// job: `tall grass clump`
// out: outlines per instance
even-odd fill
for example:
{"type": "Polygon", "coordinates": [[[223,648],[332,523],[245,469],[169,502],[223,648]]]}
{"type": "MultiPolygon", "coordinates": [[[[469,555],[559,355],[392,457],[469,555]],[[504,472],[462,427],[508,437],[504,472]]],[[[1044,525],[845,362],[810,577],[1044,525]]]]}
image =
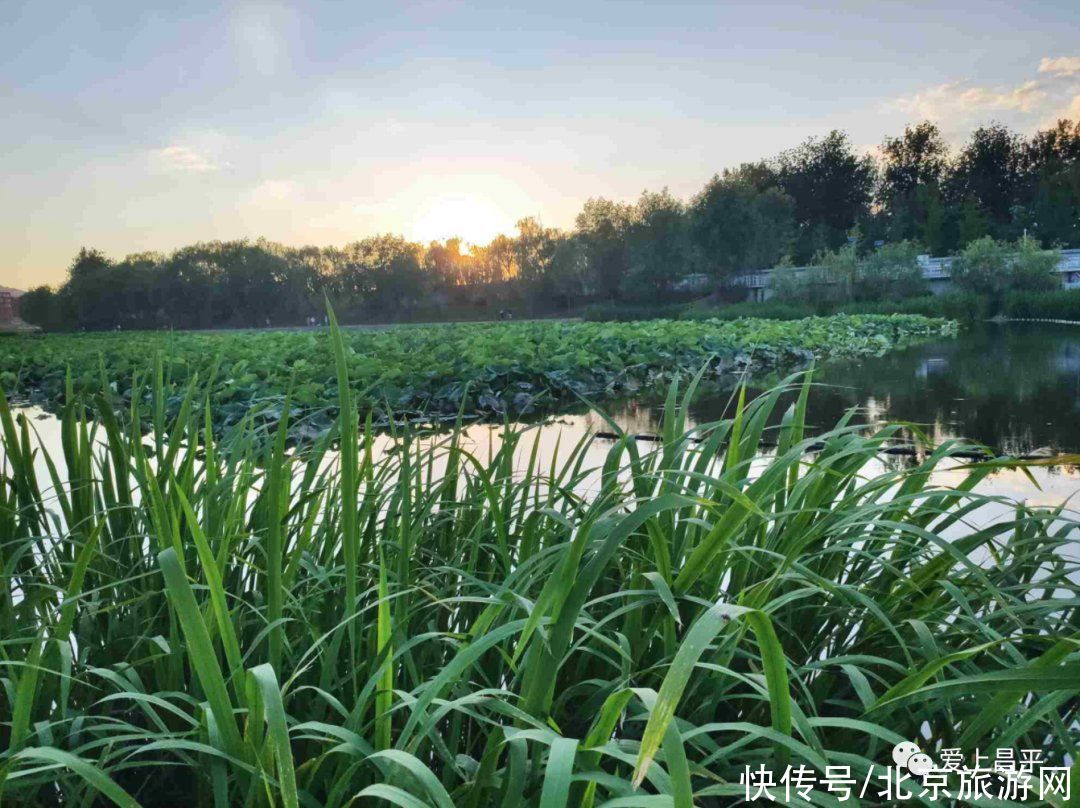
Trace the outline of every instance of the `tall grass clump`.
{"type": "Polygon", "coordinates": [[[1080,322],[1080,288],[1045,292],[1013,292],[1006,295],[1001,312],[1005,317],[1019,319],[1059,319],[1080,322]]]}
{"type": "Polygon", "coordinates": [[[867,476],[865,468],[898,427],[865,432],[843,421],[822,434],[805,434],[809,384],[795,377],[719,422],[688,428],[684,417],[696,383],[668,395],[662,442],[647,452],[625,436],[612,444],[600,469],[585,464],[588,439],[541,463],[536,433],[507,427],[497,450],[473,452],[456,429],[435,439],[398,431],[395,452],[375,453],[371,427],[353,407],[341,337],[336,336],[341,414],[336,428],[300,454],[289,449],[287,416],[269,441],[244,424],[218,440],[198,404],[205,392],[197,380],[178,392],[153,373],[150,435],[129,427],[146,421],[138,403],[121,412],[106,394],[64,407],[60,454],[43,455],[30,422],[0,401],[0,570],[0,792],[6,805],[295,806],[719,806],[739,801],[744,766],[851,766],[854,778],[887,761],[893,743],[916,738],[924,749],[1038,747],[1058,766],[1075,754],[1080,668],[1075,517],[1063,509],[1026,506],[976,493],[977,483],[1006,461],[972,465],[954,488],[935,485],[931,476],[955,447],[943,445],[908,469],[867,476]],[[783,410],[770,456],[758,452],[771,413],[783,410]],[[161,415],[170,396],[183,400],[175,418],[161,415]]]}

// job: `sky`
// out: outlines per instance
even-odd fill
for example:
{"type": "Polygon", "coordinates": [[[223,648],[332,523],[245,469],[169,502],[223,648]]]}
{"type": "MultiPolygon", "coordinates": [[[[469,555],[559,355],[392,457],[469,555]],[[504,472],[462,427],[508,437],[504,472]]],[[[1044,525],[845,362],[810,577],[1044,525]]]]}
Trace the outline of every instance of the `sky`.
{"type": "Polygon", "coordinates": [[[481,244],[527,215],[566,228],[589,196],[629,200],[662,186],[687,199],[723,168],[768,156],[835,128],[846,130],[859,150],[871,150],[909,123],[932,119],[958,144],[975,125],[995,120],[1027,133],[1062,116],[1080,117],[1080,2],[773,3],[577,2],[427,2],[51,3],[4,0],[0,54],[0,285],[25,288],[60,282],[80,246],[99,248],[113,257],[210,240],[263,237],[289,244],[338,245],[384,231],[425,242],[457,235],[481,244]]]}

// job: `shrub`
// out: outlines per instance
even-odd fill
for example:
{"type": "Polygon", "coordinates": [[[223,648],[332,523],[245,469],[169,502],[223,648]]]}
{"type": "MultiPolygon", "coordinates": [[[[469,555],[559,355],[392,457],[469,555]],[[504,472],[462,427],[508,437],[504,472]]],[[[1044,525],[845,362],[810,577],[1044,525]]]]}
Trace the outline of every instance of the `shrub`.
{"type": "Polygon", "coordinates": [[[945,316],[954,319],[971,321],[976,320],[984,320],[991,315],[990,302],[987,298],[972,294],[960,292],[955,292],[935,298],[937,305],[933,310],[939,312],[938,316],[945,316]]]}
{"type": "Polygon", "coordinates": [[[684,319],[713,319],[732,320],[747,317],[780,320],[795,320],[818,315],[820,309],[828,308],[824,306],[816,306],[805,302],[778,300],[773,299],[765,302],[743,302],[715,308],[702,308],[690,310],[684,314],[684,319]]]}
{"type": "Polygon", "coordinates": [[[855,314],[918,314],[930,317],[941,317],[964,321],[985,319],[992,314],[988,300],[984,297],[968,293],[955,292],[945,295],[927,295],[899,300],[877,301],[851,301],[839,304],[826,301],[815,303],[771,299],[764,302],[745,302],[712,309],[700,308],[689,311],[683,316],[687,319],[713,319],[732,320],[746,317],[781,320],[793,320],[816,316],[824,316],[836,313],[855,314]]]}
{"type": "Polygon", "coordinates": [[[990,314],[987,299],[975,294],[954,292],[946,295],[928,295],[896,301],[866,302],[855,302],[839,307],[835,311],[845,313],[886,314],[898,313],[905,314],[917,314],[966,321],[985,319],[990,314]]]}
{"type": "Polygon", "coordinates": [[[928,290],[917,260],[920,248],[914,242],[904,241],[881,247],[862,260],[858,259],[854,245],[848,245],[834,251],[826,251],[817,255],[814,266],[797,269],[774,269],[770,281],[770,288],[775,298],[793,302],[840,304],[850,300],[871,302],[886,300],[899,300],[926,294],[928,290]]]}
{"type": "Polygon", "coordinates": [[[1080,321],[1080,289],[1040,292],[1017,291],[1008,294],[1005,298],[1001,313],[1010,318],[1027,319],[1058,319],[1080,321]]]}
{"type": "Polygon", "coordinates": [[[859,269],[859,263],[855,245],[849,244],[834,251],[824,251],[815,257],[814,265],[809,272],[809,280],[818,300],[841,301],[850,300],[853,294],[855,279],[859,269]]]}
{"type": "Polygon", "coordinates": [[[1051,291],[1058,285],[1056,269],[1061,254],[1055,250],[1043,250],[1033,238],[1024,237],[1014,243],[1002,242],[987,236],[969,243],[953,263],[951,269],[952,280],[959,290],[988,296],[994,309],[1000,309],[1002,296],[1009,291],[1051,291]]]}
{"type": "Polygon", "coordinates": [[[1010,288],[1015,291],[1044,292],[1060,289],[1060,281],[1056,269],[1061,257],[1059,250],[1044,250],[1034,238],[1024,237],[1017,241],[1010,262],[1010,288]]]}
{"type": "Polygon", "coordinates": [[[1006,243],[997,241],[988,235],[969,243],[953,262],[951,268],[952,281],[959,290],[992,297],[1000,297],[1009,287],[1008,250],[1006,243]]]}
{"type": "Polygon", "coordinates": [[[592,322],[610,321],[619,322],[659,319],[679,319],[686,307],[683,303],[654,305],[644,304],[624,304],[610,302],[594,304],[587,307],[581,315],[584,320],[592,322]]]}
{"type": "Polygon", "coordinates": [[[774,298],[782,301],[808,303],[834,303],[848,298],[848,284],[835,282],[832,269],[827,265],[815,265],[810,267],[796,268],[775,268],[769,277],[769,288],[774,298]]]}
{"type": "Polygon", "coordinates": [[[907,240],[897,243],[884,245],[865,258],[855,269],[852,292],[855,300],[875,301],[882,300],[900,300],[927,294],[928,288],[917,259],[921,248],[916,244],[907,240]]]}

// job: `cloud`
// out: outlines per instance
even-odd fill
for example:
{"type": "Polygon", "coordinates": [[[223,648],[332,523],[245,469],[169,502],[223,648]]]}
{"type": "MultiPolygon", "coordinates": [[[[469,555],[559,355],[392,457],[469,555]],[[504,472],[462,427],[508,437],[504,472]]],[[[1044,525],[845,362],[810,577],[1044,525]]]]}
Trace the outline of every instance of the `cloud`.
{"type": "Polygon", "coordinates": [[[942,84],[893,100],[889,106],[893,109],[924,119],[934,119],[964,117],[968,118],[986,113],[999,112],[1013,112],[1030,113],[1038,110],[1046,101],[1047,93],[1037,80],[1029,80],[1013,88],[980,86],[966,80],[942,84]]]}
{"type": "Polygon", "coordinates": [[[1040,62],[1038,69],[1039,73],[1046,73],[1054,75],[1062,75],[1067,76],[1080,75],[1080,56],[1064,56],[1062,57],[1044,57],[1040,62]]]}
{"type": "Polygon", "coordinates": [[[233,19],[233,37],[240,58],[249,67],[263,76],[273,76],[287,65],[290,55],[289,43],[284,32],[295,24],[292,13],[285,7],[277,4],[263,3],[240,6],[233,19]]]}
{"type": "Polygon", "coordinates": [[[927,119],[939,122],[948,135],[958,135],[974,124],[996,120],[1023,131],[1051,127],[1060,119],[1080,120],[1080,56],[1043,57],[1038,66],[1038,76],[1012,85],[982,85],[969,80],[955,81],[925,88],[911,94],[892,99],[883,106],[886,112],[899,112],[916,119],[927,119]]]}
{"type": "Polygon", "coordinates": [[[153,165],[161,170],[180,173],[204,173],[217,171],[227,166],[227,164],[218,162],[205,153],[187,145],[174,144],[150,151],[150,158],[153,165]]]}
{"type": "Polygon", "coordinates": [[[279,179],[269,179],[262,182],[250,191],[248,195],[251,201],[263,204],[274,204],[287,201],[294,197],[298,189],[297,185],[293,180],[279,179]]]}
{"type": "Polygon", "coordinates": [[[1040,124],[1040,128],[1047,128],[1055,126],[1057,121],[1063,119],[1071,120],[1075,123],[1080,123],[1080,93],[1075,95],[1063,106],[1053,113],[1045,118],[1040,124]]]}

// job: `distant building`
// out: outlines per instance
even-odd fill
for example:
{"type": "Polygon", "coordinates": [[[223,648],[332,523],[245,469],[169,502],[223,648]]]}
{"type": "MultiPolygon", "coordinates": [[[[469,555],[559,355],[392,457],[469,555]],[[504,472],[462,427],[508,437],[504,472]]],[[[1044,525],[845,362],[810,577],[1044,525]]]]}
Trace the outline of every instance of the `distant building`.
{"type": "Polygon", "coordinates": [[[699,292],[707,290],[710,286],[712,279],[708,274],[700,273],[694,273],[683,276],[672,284],[672,290],[679,292],[699,292]]]}
{"type": "Polygon", "coordinates": [[[23,295],[22,291],[16,289],[4,287],[0,287],[0,323],[17,320],[19,316],[19,298],[23,295]]]}

